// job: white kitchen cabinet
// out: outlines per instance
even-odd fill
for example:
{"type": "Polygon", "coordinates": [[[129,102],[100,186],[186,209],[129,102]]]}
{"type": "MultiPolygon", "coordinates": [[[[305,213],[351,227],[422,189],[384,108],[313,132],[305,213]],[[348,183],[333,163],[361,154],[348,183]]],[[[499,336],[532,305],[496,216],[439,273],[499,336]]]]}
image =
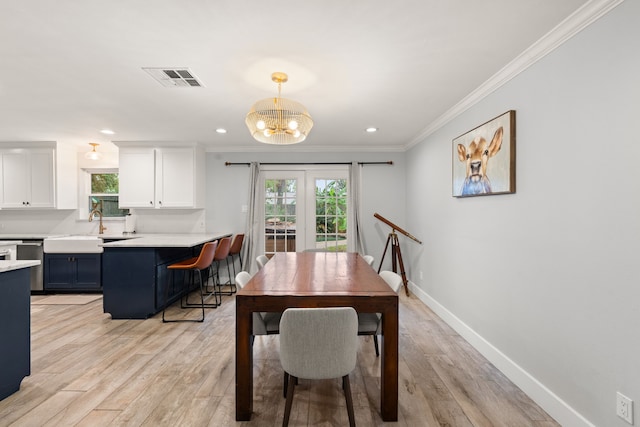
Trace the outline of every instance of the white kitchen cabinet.
{"type": "Polygon", "coordinates": [[[142,207],[151,208],[155,207],[155,149],[151,148],[119,148],[119,204],[120,208],[137,208],[142,207]]]}
{"type": "Polygon", "coordinates": [[[26,149],[7,152],[2,154],[3,192],[3,208],[55,208],[54,175],[54,149],[26,149]]]}
{"type": "Polygon", "coordinates": [[[204,204],[204,150],[196,146],[178,147],[128,147],[119,146],[119,204],[121,208],[149,208],[164,209],[202,208],[204,204]]]}
{"type": "Polygon", "coordinates": [[[7,209],[29,209],[48,208],[71,209],[77,208],[77,190],[76,155],[75,151],[61,147],[56,143],[42,143],[0,144],[0,207],[7,209]]]}

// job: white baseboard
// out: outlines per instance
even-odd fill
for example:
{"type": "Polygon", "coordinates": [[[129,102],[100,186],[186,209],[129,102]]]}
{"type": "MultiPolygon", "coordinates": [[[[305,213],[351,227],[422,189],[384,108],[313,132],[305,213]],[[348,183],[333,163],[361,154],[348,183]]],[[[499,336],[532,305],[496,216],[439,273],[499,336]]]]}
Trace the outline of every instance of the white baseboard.
{"type": "Polygon", "coordinates": [[[433,298],[412,282],[409,283],[411,292],[466,340],[507,377],[559,423],[563,426],[590,427],[596,427],[556,395],[543,384],[510,359],[497,348],[491,344],[433,298]]]}

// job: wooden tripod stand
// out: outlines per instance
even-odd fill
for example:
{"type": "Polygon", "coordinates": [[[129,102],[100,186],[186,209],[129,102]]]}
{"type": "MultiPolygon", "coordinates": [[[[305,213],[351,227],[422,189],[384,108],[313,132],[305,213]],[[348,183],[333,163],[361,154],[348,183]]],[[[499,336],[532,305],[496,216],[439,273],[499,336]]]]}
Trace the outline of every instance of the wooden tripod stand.
{"type": "Polygon", "coordinates": [[[400,274],[402,278],[403,283],[406,295],[409,296],[408,286],[408,282],[401,253],[397,234],[393,230],[388,236],[385,247],[378,270],[379,274],[390,242],[391,242],[392,271],[397,272],[397,267],[400,266],[400,274]]]}
{"type": "Polygon", "coordinates": [[[378,273],[380,273],[390,241],[391,243],[392,271],[397,273],[399,267],[406,295],[409,296],[408,285],[404,264],[396,231],[397,231],[417,242],[422,244],[422,242],[407,232],[381,216],[375,212],[374,217],[384,222],[392,228],[392,232],[388,236],[378,270],[378,273]]]}

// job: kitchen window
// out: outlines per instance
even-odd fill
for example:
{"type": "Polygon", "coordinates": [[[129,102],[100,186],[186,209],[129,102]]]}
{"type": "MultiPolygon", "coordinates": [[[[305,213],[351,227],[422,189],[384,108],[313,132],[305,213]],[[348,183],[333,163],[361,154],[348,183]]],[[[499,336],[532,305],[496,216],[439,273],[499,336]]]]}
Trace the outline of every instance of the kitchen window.
{"type": "Polygon", "coordinates": [[[113,169],[103,170],[105,169],[95,170],[87,169],[87,183],[86,187],[88,191],[85,196],[87,201],[87,209],[86,213],[87,217],[93,209],[97,209],[102,213],[104,218],[121,218],[125,216],[129,213],[129,209],[119,209],[119,180],[117,169],[113,169]]]}

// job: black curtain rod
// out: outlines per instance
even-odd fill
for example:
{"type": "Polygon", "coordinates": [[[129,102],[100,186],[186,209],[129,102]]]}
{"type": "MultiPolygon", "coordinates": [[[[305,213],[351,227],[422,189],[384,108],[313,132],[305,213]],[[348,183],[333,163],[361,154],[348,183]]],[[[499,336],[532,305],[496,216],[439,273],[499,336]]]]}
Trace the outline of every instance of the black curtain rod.
{"type": "MultiPolygon", "coordinates": [[[[259,163],[262,165],[351,165],[353,162],[316,162],[312,163],[304,162],[283,162],[281,163],[278,162],[274,163],[259,163]]],[[[389,165],[393,165],[393,161],[385,161],[383,162],[358,162],[358,164],[363,165],[379,165],[384,164],[389,165]]],[[[229,162],[225,162],[225,166],[229,166],[240,165],[250,166],[250,163],[245,163],[243,162],[239,163],[229,162]]]]}

